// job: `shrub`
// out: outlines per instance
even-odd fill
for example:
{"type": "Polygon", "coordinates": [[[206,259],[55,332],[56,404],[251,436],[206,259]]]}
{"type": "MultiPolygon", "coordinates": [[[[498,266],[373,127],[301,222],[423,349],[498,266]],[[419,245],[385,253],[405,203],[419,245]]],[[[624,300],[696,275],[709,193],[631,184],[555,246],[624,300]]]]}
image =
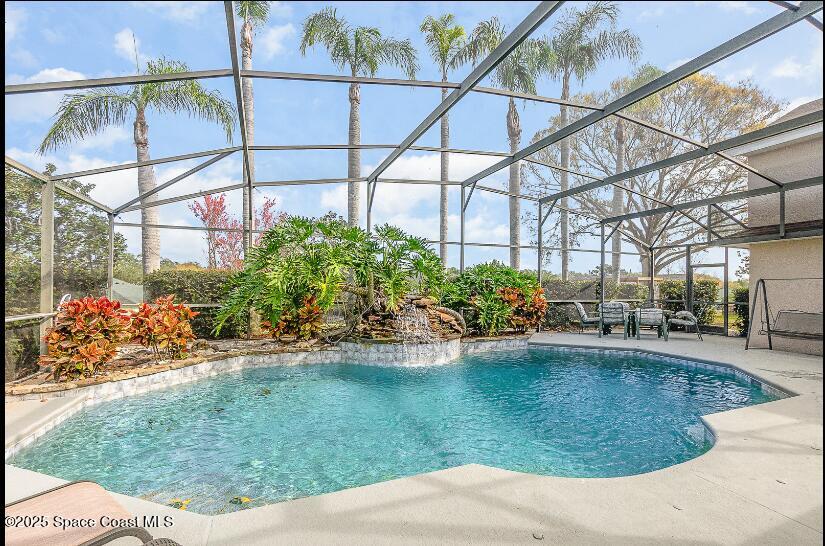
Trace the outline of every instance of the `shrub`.
{"type": "MultiPolygon", "coordinates": [[[[552,300],[595,300],[600,298],[600,284],[599,279],[573,279],[565,281],[558,277],[552,276],[543,279],[542,284],[548,298],[552,300]]],[[[645,300],[648,296],[648,286],[644,284],[624,283],[618,285],[608,280],[605,287],[605,298],[609,300],[614,299],[634,299],[645,300]]]]}
{"type": "Polygon", "coordinates": [[[476,312],[475,316],[477,324],[477,328],[483,333],[489,335],[495,335],[505,328],[513,312],[513,308],[503,301],[499,294],[492,292],[486,292],[471,298],[471,303],[475,308],[476,312]]]}
{"type": "Polygon", "coordinates": [[[571,318],[571,310],[572,306],[569,304],[554,304],[550,303],[545,316],[544,326],[551,329],[565,329],[569,327],[572,321],[571,318]]]}
{"type": "Polygon", "coordinates": [[[734,302],[733,309],[735,317],[734,325],[739,331],[740,336],[746,336],[749,326],[749,316],[750,312],[749,303],[749,288],[746,283],[745,285],[734,288],[733,295],[734,302]]]}
{"type": "Polygon", "coordinates": [[[48,348],[48,355],[40,357],[40,366],[51,366],[53,377],[57,380],[64,376],[69,379],[94,375],[98,368],[114,358],[118,346],[129,340],[129,317],[120,307],[120,303],[103,297],[97,299],[87,297],[82,299],[71,300],[60,305],[53,327],[47,330],[45,338],[48,348]]]}
{"type": "Polygon", "coordinates": [[[547,302],[543,291],[534,277],[494,261],[469,268],[452,280],[445,288],[442,295],[442,301],[444,305],[457,311],[470,308],[471,312],[467,317],[468,326],[488,335],[495,335],[508,326],[521,332],[539,325],[547,309],[547,302]]]}
{"type": "MultiPolygon", "coordinates": [[[[234,272],[227,270],[211,269],[207,270],[172,270],[158,271],[148,274],[144,282],[145,297],[149,302],[166,295],[174,295],[177,301],[193,304],[218,303],[228,294],[229,282],[234,272]]],[[[248,317],[245,313],[240,313],[228,320],[217,336],[213,333],[219,308],[200,308],[199,313],[191,322],[193,333],[200,338],[235,338],[245,336],[248,317]]]]}
{"type": "MultiPolygon", "coordinates": [[[[719,294],[720,281],[715,279],[701,279],[694,282],[694,298],[693,313],[700,325],[711,324],[716,317],[717,311],[716,305],[708,302],[717,302],[719,294]]],[[[682,300],[680,301],[666,301],[662,303],[663,308],[676,312],[686,309],[685,301],[687,297],[686,292],[686,281],[680,280],[666,280],[660,282],[659,287],[660,298],[664,300],[682,300]]]]}
{"type": "Polygon", "coordinates": [[[216,330],[221,331],[228,320],[241,314],[249,307],[255,308],[274,335],[316,336],[320,330],[321,315],[329,311],[344,292],[353,297],[347,302],[347,319],[359,320],[366,308],[395,313],[406,295],[414,290],[437,299],[441,292],[445,275],[438,257],[422,239],[408,235],[399,229],[388,225],[376,227],[374,238],[358,226],[350,226],[342,219],[325,217],[320,219],[289,217],[265,233],[244,264],[244,270],[231,277],[229,291],[217,316],[216,330]]]}
{"type": "Polygon", "coordinates": [[[188,342],[195,338],[189,320],[198,314],[183,304],[174,304],[174,295],[169,295],[156,299],[154,306],[146,303],[141,303],[137,311],[132,312],[132,339],[145,347],[151,347],[159,360],[163,355],[169,359],[180,359],[186,355],[188,342]]]}
{"type": "Polygon", "coordinates": [[[274,326],[267,321],[262,322],[262,327],[270,331],[271,335],[276,338],[287,336],[294,336],[300,339],[306,340],[315,337],[320,333],[323,322],[323,312],[321,308],[317,303],[317,298],[312,295],[307,295],[301,308],[282,313],[279,322],[274,326]]]}

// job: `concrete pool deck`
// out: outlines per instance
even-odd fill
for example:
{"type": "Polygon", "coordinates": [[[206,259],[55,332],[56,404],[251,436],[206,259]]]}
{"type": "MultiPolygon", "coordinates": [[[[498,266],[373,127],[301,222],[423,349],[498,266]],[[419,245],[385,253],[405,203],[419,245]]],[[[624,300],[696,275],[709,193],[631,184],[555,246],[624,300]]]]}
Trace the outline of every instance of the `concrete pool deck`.
{"type": "MultiPolygon", "coordinates": [[[[518,544],[522,543],[609,544],[821,544],[823,540],[823,418],[822,357],[759,350],[743,351],[743,340],[706,336],[702,343],[694,335],[672,334],[668,343],[646,334],[640,341],[613,336],[538,333],[530,339],[533,344],[641,350],[732,365],[798,396],[705,417],[718,439],[712,450],[698,458],[651,473],[619,478],[562,478],[525,474],[472,464],[431,473],[215,516],[188,513],[123,495],[115,495],[134,515],[173,515],[175,523],[171,528],[149,529],[155,537],[171,537],[186,546],[204,544],[518,544]]],[[[6,465],[5,503],[63,483],[57,478],[6,465]]],[[[32,413],[49,414],[34,401],[7,403],[6,434],[7,441],[32,413]]],[[[115,544],[135,544],[124,539],[115,544]]]]}

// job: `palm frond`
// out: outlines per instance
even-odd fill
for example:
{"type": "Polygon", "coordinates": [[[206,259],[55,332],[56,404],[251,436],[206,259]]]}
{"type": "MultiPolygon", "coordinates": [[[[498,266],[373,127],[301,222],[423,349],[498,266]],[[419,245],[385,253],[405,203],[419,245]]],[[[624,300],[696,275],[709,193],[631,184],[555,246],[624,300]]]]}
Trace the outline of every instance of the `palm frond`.
{"type": "Polygon", "coordinates": [[[438,19],[428,15],[421,24],[420,29],[424,37],[432,59],[436,62],[443,73],[449,68],[457,52],[463,47],[466,36],[464,28],[460,25],[454,25],[454,14],[442,14],[438,19]]]}
{"type": "Polygon", "coordinates": [[[299,48],[302,55],[306,55],[307,48],[313,47],[319,44],[326,48],[332,60],[340,69],[348,65],[353,65],[355,61],[355,55],[349,39],[351,32],[349,25],[343,18],[338,18],[335,8],[327,7],[307,17],[303,25],[301,42],[299,48]]]}
{"type": "Polygon", "coordinates": [[[379,59],[385,63],[400,68],[409,79],[414,79],[419,68],[416,50],[409,39],[402,40],[398,40],[391,38],[386,38],[380,41],[379,59]]]}
{"type": "Polygon", "coordinates": [[[499,45],[504,38],[505,34],[505,30],[502,24],[496,17],[492,17],[491,19],[479,22],[468,37],[465,44],[455,55],[451,64],[452,68],[469,63],[476,64],[485,57],[499,45]]]}
{"type": "Polygon", "coordinates": [[[38,149],[38,153],[42,154],[59,148],[75,141],[97,134],[109,126],[123,126],[136,106],[132,94],[108,90],[91,90],[83,93],[66,95],[62,100],[55,115],[56,120],[44,138],[38,149]]]}
{"type": "Polygon", "coordinates": [[[254,26],[260,26],[266,23],[269,17],[271,10],[271,2],[267,1],[261,1],[245,0],[235,2],[236,12],[238,16],[245,21],[249,21],[254,26]]]}
{"type": "MultiPolygon", "coordinates": [[[[142,104],[147,108],[153,108],[160,112],[168,112],[172,113],[187,112],[191,117],[219,124],[224,130],[227,140],[231,144],[236,121],[235,107],[217,91],[204,88],[197,80],[158,82],[140,85],[140,95],[142,104]]],[[[146,74],[161,74],[183,72],[188,71],[187,65],[181,62],[161,58],[147,62],[146,74]]]]}

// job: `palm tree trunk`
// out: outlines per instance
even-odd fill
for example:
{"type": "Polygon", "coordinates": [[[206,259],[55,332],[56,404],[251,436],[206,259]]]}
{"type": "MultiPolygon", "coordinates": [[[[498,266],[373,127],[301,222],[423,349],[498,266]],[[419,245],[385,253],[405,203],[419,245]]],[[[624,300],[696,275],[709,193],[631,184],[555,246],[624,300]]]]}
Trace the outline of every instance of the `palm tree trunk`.
{"type": "MultiPolygon", "coordinates": [[[[568,206],[568,198],[561,198],[560,221],[561,272],[561,277],[562,281],[567,281],[569,277],[569,253],[568,249],[569,239],[569,219],[567,210],[568,206]]],[[[570,145],[568,139],[566,138],[561,140],[560,145],[560,158],[561,166],[564,170],[569,168],[570,145]]],[[[562,80],[562,86],[561,99],[565,100],[569,99],[570,90],[569,87],[570,75],[565,71],[562,80]]],[[[562,169],[560,176],[560,190],[563,191],[569,189],[569,173],[562,169]]],[[[560,122],[562,127],[567,126],[569,122],[568,115],[568,107],[564,105],[560,105],[560,122]]]]}
{"type": "MultiPolygon", "coordinates": [[[[254,98],[251,78],[243,78],[242,83],[242,93],[244,104],[244,114],[246,122],[246,129],[247,141],[250,148],[254,143],[254,98]]],[[[254,227],[254,215],[252,214],[251,197],[248,186],[243,187],[243,225],[244,249],[248,248],[255,243],[252,234],[254,227]]],[[[251,21],[245,20],[241,30],[242,66],[244,70],[252,70],[253,33],[251,21]]],[[[250,150],[249,154],[250,172],[251,177],[254,181],[254,152],[250,150]]],[[[244,176],[243,181],[246,182],[246,165],[243,166],[244,176]]]]}
{"type": "MultiPolygon", "coordinates": [[[[520,195],[520,161],[509,165],[509,190],[511,194],[509,201],[510,255],[510,266],[515,269],[520,269],[520,199],[516,196],[520,195]]],[[[521,136],[521,130],[519,117],[514,99],[510,97],[507,116],[507,128],[511,154],[515,154],[519,148],[521,136]]]]}
{"type": "MultiPolygon", "coordinates": [[[[349,88],[349,95],[350,107],[348,143],[351,145],[356,145],[360,144],[360,85],[356,83],[352,83],[349,88]]],[[[359,182],[348,182],[348,221],[350,225],[355,226],[359,225],[360,203],[359,182]]],[[[360,178],[360,169],[361,153],[359,149],[348,149],[348,178],[360,178]]]]}
{"type": "MultiPolygon", "coordinates": [[[[449,179],[449,154],[446,152],[441,152],[441,178],[442,184],[440,187],[440,224],[439,237],[441,242],[440,247],[440,257],[443,265],[446,267],[448,258],[448,245],[443,241],[447,241],[448,235],[448,187],[446,183],[449,179]]],[[[449,148],[449,121],[448,114],[445,113],[441,119],[441,148],[449,148]]],[[[442,88],[441,92],[442,102],[446,99],[448,92],[447,88],[442,88]]],[[[442,81],[447,82],[447,75],[446,70],[442,70],[442,81]]]]}
{"type": "MultiPolygon", "coordinates": [[[[142,229],[142,262],[144,276],[160,269],[160,241],[158,228],[146,227],[147,223],[154,225],[159,224],[159,213],[157,207],[141,208],[141,221],[144,225],[142,229]]],[[[134,123],[134,141],[136,148],[136,157],[138,162],[150,161],[148,134],[148,125],[145,118],[145,111],[141,108],[137,108],[136,119],[134,123]]],[[[138,167],[138,190],[140,195],[155,188],[156,184],[153,165],[138,167]]],[[[157,193],[141,200],[142,206],[157,200],[157,193]]]]}
{"type": "MultiPolygon", "coordinates": [[[[615,132],[615,136],[617,144],[616,169],[617,174],[624,171],[625,140],[624,123],[621,118],[617,118],[617,122],[615,132]]],[[[612,241],[612,279],[617,285],[620,281],[621,255],[621,234],[617,231],[614,235],[612,241]]],[[[614,186],[613,190],[612,207],[612,216],[622,215],[624,211],[624,190],[614,186]]]]}

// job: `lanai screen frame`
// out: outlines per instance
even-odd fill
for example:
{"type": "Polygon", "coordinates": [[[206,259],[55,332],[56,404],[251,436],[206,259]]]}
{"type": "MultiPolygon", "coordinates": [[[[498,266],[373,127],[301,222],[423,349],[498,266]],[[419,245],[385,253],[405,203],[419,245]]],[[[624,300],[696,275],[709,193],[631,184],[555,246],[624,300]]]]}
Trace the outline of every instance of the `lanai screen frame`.
{"type": "Polygon", "coordinates": [[[696,247],[741,245],[753,242],[801,237],[822,236],[822,228],[788,234],[785,230],[785,192],[822,184],[822,176],[783,183],[724,153],[723,151],[788,132],[822,123],[822,109],[717,143],[704,144],[623,113],[623,109],[682,80],[804,19],[822,31],[822,23],[812,15],[822,11],[822,1],[776,2],[784,11],[604,106],[477,86],[502,60],[565,3],[561,1],[543,1],[460,83],[248,70],[239,68],[233,2],[224,0],[231,68],[156,75],[141,75],[41,83],[5,85],[5,95],[107,87],[150,82],[233,77],[242,145],[50,176],[40,173],[5,155],[5,164],[42,182],[40,313],[5,318],[5,324],[36,320],[43,324],[53,314],[54,193],[59,190],[109,215],[109,253],[107,267],[107,290],[112,296],[114,259],[114,231],[116,226],[211,231],[206,227],[116,222],[116,217],[121,213],[244,188],[248,188],[248,230],[226,230],[244,232],[244,252],[248,250],[254,228],[253,188],[259,187],[357,182],[367,182],[367,231],[371,231],[371,214],[377,183],[456,185],[461,187],[460,241],[429,241],[460,246],[460,272],[465,268],[465,246],[489,246],[511,248],[511,245],[465,242],[465,212],[475,189],[537,203],[537,245],[516,245],[521,249],[537,249],[537,276],[541,283],[543,251],[563,249],[543,246],[543,225],[554,208],[599,222],[601,250],[567,248],[573,252],[601,252],[601,287],[599,301],[604,303],[606,242],[616,233],[646,248],[650,267],[649,299],[653,301],[655,251],[673,246],[657,244],[664,227],[650,245],[620,228],[623,221],[644,216],[670,214],[666,226],[677,214],[702,227],[707,232],[707,241],[678,244],[687,249],[688,293],[691,285],[691,248],[696,247]],[[400,144],[251,145],[247,141],[245,113],[241,85],[243,78],[442,88],[454,89],[400,144]],[[415,146],[415,142],[470,91],[593,110],[589,114],[514,153],[415,146]],[[693,145],[697,149],[602,179],[535,159],[529,156],[609,116],[615,116],[693,145]],[[697,159],[713,153],[774,185],[766,187],[676,204],[665,202],[618,183],[635,175],[697,159]],[[393,150],[368,177],[255,182],[250,151],[279,150],[324,150],[353,148],[393,150]],[[62,184],[61,180],[202,157],[211,157],[184,173],[113,209],[62,184]],[[407,150],[497,156],[503,160],[462,181],[392,179],[379,176],[407,150]],[[726,238],[713,231],[709,212],[707,225],[685,211],[703,207],[714,208],[740,225],[744,225],[718,204],[779,192],[779,233],[726,238]],[[478,181],[520,160],[594,180],[575,187],[538,198],[480,185],[478,181]],[[558,204],[577,194],[609,184],[663,206],[612,217],[599,217],[558,204]],[[239,151],[243,154],[243,181],[239,184],[143,203],[144,199],[239,151]]]}

